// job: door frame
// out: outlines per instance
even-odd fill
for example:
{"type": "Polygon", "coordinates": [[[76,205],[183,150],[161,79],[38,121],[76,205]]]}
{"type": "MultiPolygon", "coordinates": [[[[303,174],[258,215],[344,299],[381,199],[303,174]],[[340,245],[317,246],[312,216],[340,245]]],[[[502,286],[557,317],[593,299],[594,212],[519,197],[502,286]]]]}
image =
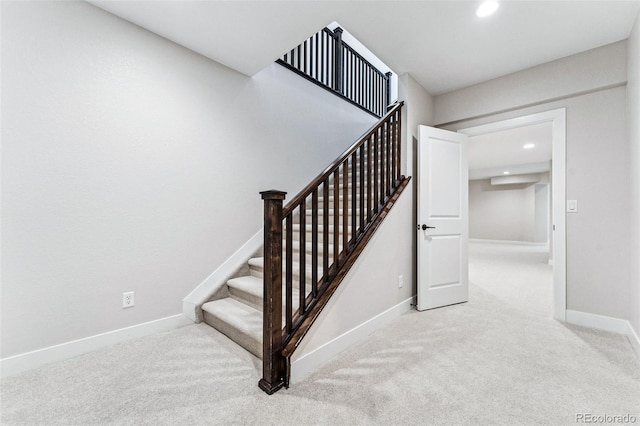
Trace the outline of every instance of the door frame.
{"type": "Polygon", "coordinates": [[[546,111],[461,129],[457,131],[470,136],[474,136],[536,124],[548,122],[552,122],[552,178],[551,182],[552,200],[552,215],[551,219],[553,232],[552,246],[553,250],[553,272],[554,318],[561,321],[566,321],[566,210],[566,108],[562,108],[546,111]]]}

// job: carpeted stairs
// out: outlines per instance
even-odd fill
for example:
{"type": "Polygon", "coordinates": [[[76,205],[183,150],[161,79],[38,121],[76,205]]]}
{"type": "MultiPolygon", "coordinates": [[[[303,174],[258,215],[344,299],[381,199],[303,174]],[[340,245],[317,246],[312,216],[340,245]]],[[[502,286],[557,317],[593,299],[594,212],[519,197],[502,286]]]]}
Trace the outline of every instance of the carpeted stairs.
{"type": "MultiPolygon", "coordinates": [[[[263,257],[256,257],[248,260],[249,274],[244,276],[229,279],[226,284],[226,292],[220,292],[228,296],[202,304],[203,320],[257,357],[262,359],[263,315],[263,257]]],[[[300,256],[300,225],[299,220],[294,220],[293,229],[293,256],[294,260],[292,269],[293,281],[293,312],[299,307],[299,294],[298,285],[300,274],[300,264],[297,260],[300,256]]],[[[307,209],[305,213],[307,217],[305,222],[306,242],[304,249],[306,253],[306,292],[309,293],[311,289],[312,221],[312,209],[307,209]]],[[[334,205],[341,215],[343,198],[341,194],[336,204],[333,195],[333,180],[328,187],[330,195],[328,199],[329,205],[328,213],[330,226],[328,228],[329,237],[328,256],[330,266],[333,260],[333,233],[334,205]]],[[[318,228],[318,257],[324,256],[322,243],[324,230],[322,213],[320,213],[318,228]]],[[[318,278],[322,277],[322,259],[318,260],[318,278]]],[[[323,204],[322,196],[319,196],[319,210],[322,211],[323,204]]],[[[342,175],[340,175],[339,186],[342,190],[342,175]]],[[[283,286],[287,271],[283,270],[283,286]]],[[[341,223],[337,231],[341,232],[343,228],[341,223]]],[[[339,250],[343,250],[341,237],[339,250]]],[[[351,218],[351,207],[347,213],[351,218]]],[[[351,184],[351,171],[348,178],[351,184]]],[[[283,240],[283,248],[287,243],[283,240]]],[[[355,187],[360,187],[359,181],[355,187]]],[[[285,308],[283,302],[283,316],[285,308]]],[[[351,226],[346,229],[350,232],[351,226]]]]}

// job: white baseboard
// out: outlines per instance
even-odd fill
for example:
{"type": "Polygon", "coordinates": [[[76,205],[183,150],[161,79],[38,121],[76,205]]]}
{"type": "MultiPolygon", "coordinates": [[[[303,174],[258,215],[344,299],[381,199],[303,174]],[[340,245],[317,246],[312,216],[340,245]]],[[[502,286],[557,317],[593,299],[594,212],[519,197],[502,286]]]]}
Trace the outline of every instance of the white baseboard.
{"type": "Polygon", "coordinates": [[[628,320],[593,314],[578,311],[566,310],[566,322],[572,324],[601,330],[621,334],[626,335],[636,355],[640,358],[640,338],[628,320]]]}
{"type": "Polygon", "coordinates": [[[181,314],[176,315],[116,330],[61,344],[6,358],[0,360],[0,371],[2,377],[10,376],[48,364],[77,356],[107,346],[156,333],[175,329],[194,323],[181,314]]]}
{"type": "Polygon", "coordinates": [[[290,383],[297,383],[301,381],[312,373],[316,371],[324,364],[346,349],[365,338],[375,331],[381,328],[411,309],[411,304],[415,297],[411,297],[368,320],[328,342],[320,347],[296,360],[291,363],[291,370],[290,383]]]}
{"type": "Polygon", "coordinates": [[[622,319],[571,310],[566,310],[566,322],[572,324],[596,329],[621,334],[627,334],[630,326],[628,321],[622,319]]]}
{"type": "Polygon", "coordinates": [[[634,329],[631,324],[631,323],[627,321],[628,325],[628,327],[627,336],[638,358],[640,358],[640,338],[638,334],[634,329]]]}
{"type": "Polygon", "coordinates": [[[263,243],[263,228],[256,232],[247,242],[234,253],[221,265],[214,271],[199,285],[183,299],[183,314],[195,322],[202,321],[198,312],[201,305],[207,302],[212,295],[223,286],[232,274],[239,268],[260,248],[263,243]]]}
{"type": "Polygon", "coordinates": [[[478,239],[469,238],[468,241],[472,243],[479,243],[502,244],[520,245],[531,246],[537,246],[544,247],[550,245],[546,242],[532,242],[526,241],[504,240],[478,239]]]}

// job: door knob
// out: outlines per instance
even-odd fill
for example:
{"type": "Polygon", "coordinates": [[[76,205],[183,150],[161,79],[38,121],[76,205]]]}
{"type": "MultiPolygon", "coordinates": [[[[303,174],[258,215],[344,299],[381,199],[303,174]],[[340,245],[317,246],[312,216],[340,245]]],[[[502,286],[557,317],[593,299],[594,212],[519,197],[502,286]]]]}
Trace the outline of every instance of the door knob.
{"type": "Polygon", "coordinates": [[[422,225],[422,230],[433,229],[437,228],[436,227],[430,226],[428,226],[425,224],[422,225]]]}

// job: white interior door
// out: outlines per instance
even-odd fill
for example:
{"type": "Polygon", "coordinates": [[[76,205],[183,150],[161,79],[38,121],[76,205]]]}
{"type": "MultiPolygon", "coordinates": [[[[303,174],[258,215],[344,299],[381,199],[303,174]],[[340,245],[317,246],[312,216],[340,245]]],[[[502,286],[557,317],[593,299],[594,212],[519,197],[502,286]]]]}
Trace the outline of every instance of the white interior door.
{"type": "Polygon", "coordinates": [[[424,126],[419,126],[418,159],[418,198],[417,279],[417,309],[424,310],[468,301],[468,180],[467,135],[424,126]]]}

